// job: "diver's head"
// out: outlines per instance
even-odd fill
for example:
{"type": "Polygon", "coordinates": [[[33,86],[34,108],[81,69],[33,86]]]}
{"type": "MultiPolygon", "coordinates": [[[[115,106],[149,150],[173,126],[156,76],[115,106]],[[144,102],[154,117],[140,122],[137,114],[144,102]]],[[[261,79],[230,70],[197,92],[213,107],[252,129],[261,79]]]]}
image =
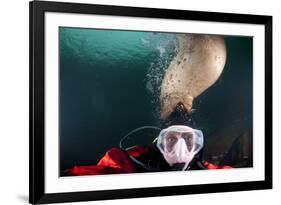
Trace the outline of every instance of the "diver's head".
{"type": "Polygon", "coordinates": [[[157,146],[160,151],[167,162],[171,167],[182,170],[186,170],[197,153],[202,149],[203,145],[203,133],[199,130],[194,129],[190,127],[182,125],[174,125],[162,130],[159,135],[157,141],[157,146]]]}
{"type": "MultiPolygon", "coordinates": [[[[163,156],[170,166],[172,170],[184,170],[194,162],[201,161],[203,153],[203,135],[201,131],[194,129],[196,126],[191,114],[186,108],[183,103],[179,102],[174,109],[166,119],[162,120],[161,126],[162,130],[158,138],[157,145],[163,155],[163,156]],[[163,135],[165,132],[165,136],[168,136],[168,132],[170,134],[174,133],[177,137],[177,144],[173,147],[173,151],[168,147],[164,151],[164,147],[159,145],[161,140],[164,142],[163,135]]],[[[174,139],[170,139],[166,139],[171,141],[174,139]]]]}

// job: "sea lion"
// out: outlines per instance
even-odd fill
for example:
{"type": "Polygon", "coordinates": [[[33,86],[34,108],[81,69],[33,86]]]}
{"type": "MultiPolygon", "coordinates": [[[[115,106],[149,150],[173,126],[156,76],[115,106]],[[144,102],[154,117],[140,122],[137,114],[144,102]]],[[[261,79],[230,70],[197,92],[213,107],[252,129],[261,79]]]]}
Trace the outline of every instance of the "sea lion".
{"type": "Polygon", "coordinates": [[[189,113],[191,113],[193,100],[199,95],[216,82],[223,70],[226,60],[226,48],[224,38],[216,35],[196,34],[178,34],[177,37],[179,41],[179,49],[178,53],[172,61],[167,69],[162,82],[161,87],[160,101],[161,105],[161,118],[164,119],[168,117],[174,110],[179,103],[183,104],[189,113]]]}

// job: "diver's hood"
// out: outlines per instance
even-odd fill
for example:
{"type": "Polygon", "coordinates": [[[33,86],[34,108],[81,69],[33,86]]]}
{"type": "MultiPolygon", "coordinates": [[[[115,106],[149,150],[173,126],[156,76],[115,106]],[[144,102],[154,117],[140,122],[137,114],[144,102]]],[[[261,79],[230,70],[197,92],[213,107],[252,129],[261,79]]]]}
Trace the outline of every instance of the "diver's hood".
{"type": "Polygon", "coordinates": [[[183,125],[195,128],[197,127],[195,122],[194,121],[190,112],[188,112],[188,111],[184,105],[184,104],[179,102],[179,103],[175,105],[173,112],[172,111],[168,117],[161,121],[161,125],[162,129],[164,129],[173,125],[183,125]]]}

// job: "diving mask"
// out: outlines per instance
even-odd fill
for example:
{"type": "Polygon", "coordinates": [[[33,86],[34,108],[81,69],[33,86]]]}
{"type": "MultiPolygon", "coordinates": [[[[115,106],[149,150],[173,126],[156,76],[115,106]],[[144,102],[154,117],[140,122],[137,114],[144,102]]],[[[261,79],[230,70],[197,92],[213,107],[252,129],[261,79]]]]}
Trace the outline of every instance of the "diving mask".
{"type": "Polygon", "coordinates": [[[157,146],[160,151],[163,155],[165,159],[170,166],[173,166],[177,164],[183,164],[182,170],[186,170],[188,166],[196,154],[202,149],[203,145],[203,135],[202,131],[194,129],[190,127],[181,125],[174,125],[162,130],[159,135],[157,141],[157,146]]]}

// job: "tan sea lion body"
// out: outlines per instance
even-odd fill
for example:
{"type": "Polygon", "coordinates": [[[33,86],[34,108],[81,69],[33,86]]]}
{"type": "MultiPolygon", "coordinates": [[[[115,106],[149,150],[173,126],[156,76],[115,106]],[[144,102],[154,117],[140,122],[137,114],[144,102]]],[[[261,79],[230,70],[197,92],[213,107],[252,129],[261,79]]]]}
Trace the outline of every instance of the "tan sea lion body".
{"type": "Polygon", "coordinates": [[[190,34],[178,34],[179,44],[179,51],[177,55],[173,60],[168,68],[162,81],[160,98],[161,106],[161,118],[164,119],[172,112],[178,103],[182,103],[190,113],[192,108],[193,99],[199,95],[216,82],[223,70],[226,60],[226,49],[223,37],[212,35],[190,34]]]}

